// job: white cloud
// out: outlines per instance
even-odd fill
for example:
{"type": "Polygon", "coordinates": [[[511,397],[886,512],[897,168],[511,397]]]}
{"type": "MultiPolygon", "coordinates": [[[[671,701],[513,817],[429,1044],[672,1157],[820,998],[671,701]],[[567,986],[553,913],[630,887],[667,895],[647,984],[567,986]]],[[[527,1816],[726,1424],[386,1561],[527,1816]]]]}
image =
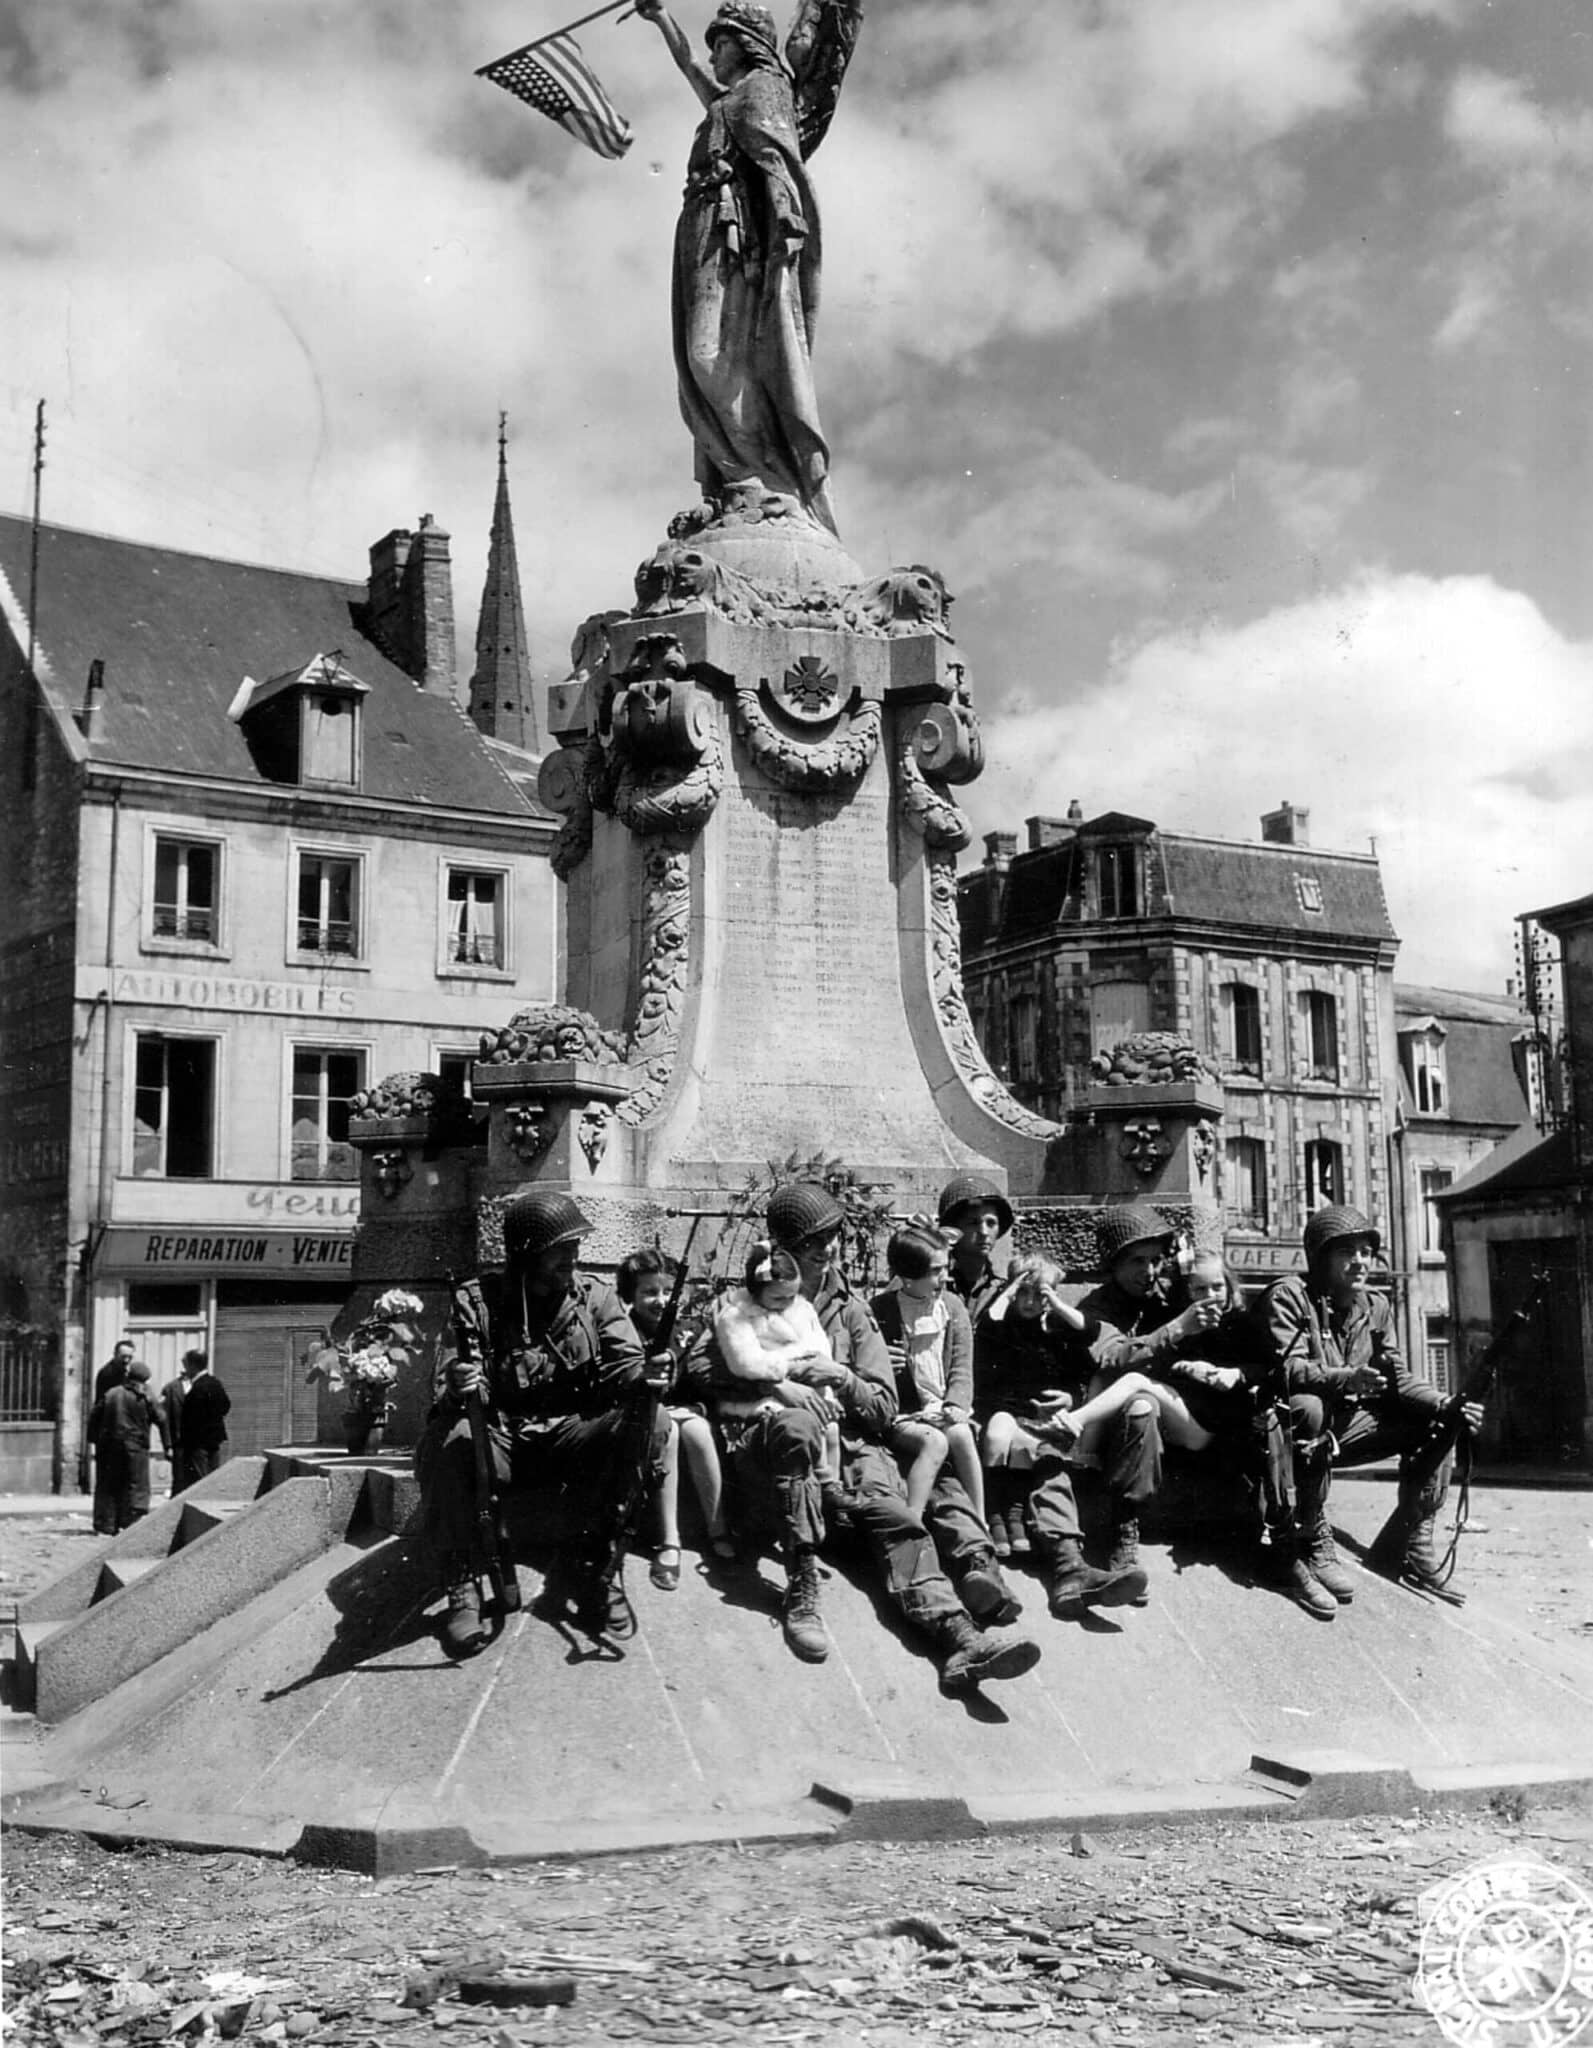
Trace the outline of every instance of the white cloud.
{"type": "Polygon", "coordinates": [[[1129,651],[1093,693],[1065,705],[1019,705],[987,719],[989,769],[972,797],[981,831],[1036,813],[1057,814],[1076,795],[1089,816],[1114,808],[1152,817],[1167,828],[1254,839],[1260,815],[1285,797],[1311,810],[1313,842],[1330,849],[1364,851],[1375,837],[1395,926],[1406,939],[1396,970],[1405,978],[1496,988],[1508,969],[1514,915],[1586,891],[1593,836],[1593,648],[1563,639],[1528,599],[1487,579],[1368,575],[1336,591],[1234,627],[1161,636],[1129,651]]]}

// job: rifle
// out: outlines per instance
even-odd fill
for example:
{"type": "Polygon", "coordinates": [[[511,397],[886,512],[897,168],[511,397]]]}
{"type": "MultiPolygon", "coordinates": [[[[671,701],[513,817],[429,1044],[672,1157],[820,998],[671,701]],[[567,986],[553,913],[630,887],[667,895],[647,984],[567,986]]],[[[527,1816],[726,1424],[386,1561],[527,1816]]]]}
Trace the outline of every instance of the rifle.
{"type": "MultiPolygon", "coordinates": [[[[478,1566],[487,1575],[500,1616],[518,1611],[522,1602],[516,1568],[503,1517],[501,1500],[494,1483],[485,1401],[479,1384],[465,1398],[465,1410],[470,1429],[474,1456],[476,1555],[478,1566]]],[[[475,1361],[484,1373],[490,1357],[490,1339],[484,1302],[478,1282],[456,1283],[451,1276],[449,1281],[454,1331],[460,1355],[475,1361]]]]}
{"type": "Polygon", "coordinates": [[[1551,1271],[1546,1267],[1534,1268],[1531,1288],[1521,1302],[1496,1332],[1482,1354],[1471,1366],[1460,1389],[1445,1401],[1445,1415],[1456,1415],[1465,1404],[1486,1401],[1491,1394],[1519,1330],[1531,1322],[1552,1281],[1551,1271]]]}
{"type": "MultiPolygon", "coordinates": [[[[1469,1523],[1473,1453],[1471,1433],[1462,1427],[1462,1410],[1468,1404],[1485,1401],[1492,1391],[1517,1335],[1532,1319],[1553,1278],[1549,1267],[1534,1268],[1531,1287],[1522,1301],[1498,1329],[1479,1358],[1473,1362],[1459,1389],[1444,1401],[1434,1418],[1427,1440],[1428,1460],[1416,1457],[1417,1470],[1436,1471],[1452,1447],[1455,1454],[1456,1505],[1454,1526],[1443,1556],[1437,1561],[1434,1576],[1440,1589],[1447,1586],[1456,1568],[1460,1540],[1469,1523]]],[[[1442,1595],[1453,1600],[1464,1596],[1442,1595]]]]}

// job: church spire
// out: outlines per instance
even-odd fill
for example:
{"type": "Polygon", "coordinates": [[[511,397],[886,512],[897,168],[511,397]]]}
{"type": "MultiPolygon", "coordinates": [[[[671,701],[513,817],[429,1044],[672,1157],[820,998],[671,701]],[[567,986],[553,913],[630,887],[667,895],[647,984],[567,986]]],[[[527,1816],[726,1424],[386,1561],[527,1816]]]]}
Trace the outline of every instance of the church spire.
{"type": "Polygon", "coordinates": [[[506,413],[499,412],[497,487],[468,704],[470,718],[484,734],[534,752],[539,746],[528,638],[525,623],[508,486],[506,455],[506,413]]]}

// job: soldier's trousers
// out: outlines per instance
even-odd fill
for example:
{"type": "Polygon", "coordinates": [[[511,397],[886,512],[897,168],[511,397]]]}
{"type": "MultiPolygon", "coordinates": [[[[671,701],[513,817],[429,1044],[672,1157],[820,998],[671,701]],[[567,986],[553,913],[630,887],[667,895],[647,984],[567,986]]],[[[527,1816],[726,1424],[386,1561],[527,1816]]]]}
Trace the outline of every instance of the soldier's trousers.
{"type": "MultiPolygon", "coordinates": [[[[520,1493],[557,1497],[570,1526],[570,1541],[591,1546],[607,1540],[617,1527],[634,1479],[636,1417],[632,1406],[622,1405],[590,1417],[556,1417],[532,1435],[512,1437],[496,1419],[488,1425],[489,1457],[494,1489],[504,1496],[520,1493]]],[[[468,1418],[438,1417],[428,1425],[415,1449],[414,1466],[421,1490],[422,1535],[436,1555],[468,1553],[476,1547],[478,1509],[474,1444],[468,1418]]],[[[652,1470],[660,1468],[668,1427],[656,1407],[645,1452],[652,1470]]]]}
{"type": "Polygon", "coordinates": [[[921,1523],[907,1507],[905,1481],[894,1455],[885,1445],[862,1445],[846,1451],[843,1468],[853,1525],[866,1541],[889,1599],[906,1620],[935,1640],[944,1641],[950,1629],[968,1622],[968,1614],[942,1564],[942,1551],[957,1576],[977,1563],[994,1562],[989,1536],[961,1485],[941,1474],[921,1523]]]}

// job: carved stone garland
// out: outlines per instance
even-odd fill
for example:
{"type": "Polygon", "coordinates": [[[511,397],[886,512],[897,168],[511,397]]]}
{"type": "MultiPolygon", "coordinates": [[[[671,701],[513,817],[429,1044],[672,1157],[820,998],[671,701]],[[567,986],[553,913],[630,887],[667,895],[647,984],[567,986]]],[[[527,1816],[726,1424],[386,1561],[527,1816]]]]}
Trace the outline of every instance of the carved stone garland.
{"type": "Polygon", "coordinates": [[[755,764],[773,781],[785,788],[809,792],[834,790],[859,781],[872,762],[880,742],[882,729],[881,707],[875,702],[865,702],[852,712],[844,730],[824,741],[802,741],[783,734],[769,717],[756,687],[736,684],[733,721],[755,764]]]}

